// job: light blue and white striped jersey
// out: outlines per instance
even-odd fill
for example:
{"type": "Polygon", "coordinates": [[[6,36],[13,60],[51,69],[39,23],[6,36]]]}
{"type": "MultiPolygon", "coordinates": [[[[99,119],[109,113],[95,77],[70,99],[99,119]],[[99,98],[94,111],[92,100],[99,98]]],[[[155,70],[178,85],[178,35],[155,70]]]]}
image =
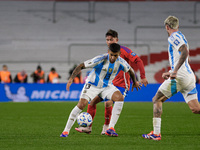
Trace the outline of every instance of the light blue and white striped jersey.
{"type": "MultiPolygon", "coordinates": [[[[189,46],[187,41],[184,35],[179,31],[173,33],[172,34],[169,38],[168,36],[168,42],[169,46],[168,48],[169,60],[172,72],[175,68],[175,67],[177,64],[180,58],[181,52],[180,53],[179,49],[184,43],[187,47],[187,48],[189,52],[189,46]]],[[[185,61],[179,69],[177,73],[178,76],[184,76],[189,74],[193,74],[193,71],[192,71],[190,66],[188,62],[188,56],[187,59],[185,61]]]]}
{"type": "Polygon", "coordinates": [[[124,59],[119,56],[115,62],[114,63],[110,63],[109,60],[109,54],[108,53],[101,55],[97,56],[92,59],[85,61],[84,64],[86,68],[93,68],[93,69],[90,73],[86,81],[86,83],[89,83],[94,85],[100,88],[105,87],[106,87],[111,84],[112,84],[112,82],[115,77],[121,70],[125,72],[128,72],[131,67],[130,66],[124,59]]]}

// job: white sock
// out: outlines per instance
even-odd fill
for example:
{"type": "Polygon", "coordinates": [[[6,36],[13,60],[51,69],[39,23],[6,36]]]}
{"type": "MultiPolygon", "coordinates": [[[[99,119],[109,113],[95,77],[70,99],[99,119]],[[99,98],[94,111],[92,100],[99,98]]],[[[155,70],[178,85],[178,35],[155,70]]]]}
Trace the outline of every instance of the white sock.
{"type": "Polygon", "coordinates": [[[153,124],[154,130],[154,134],[158,134],[156,135],[160,134],[161,130],[161,118],[153,118],[153,124]]]}
{"type": "Polygon", "coordinates": [[[71,112],[68,119],[67,123],[63,132],[68,132],[68,135],[71,128],[76,120],[79,114],[79,113],[83,110],[79,109],[76,105],[71,112]]]}
{"type": "Polygon", "coordinates": [[[109,125],[109,128],[113,127],[114,129],[114,127],[117,122],[123,107],[124,101],[119,101],[115,102],[115,103],[113,107],[111,118],[109,125]]]}

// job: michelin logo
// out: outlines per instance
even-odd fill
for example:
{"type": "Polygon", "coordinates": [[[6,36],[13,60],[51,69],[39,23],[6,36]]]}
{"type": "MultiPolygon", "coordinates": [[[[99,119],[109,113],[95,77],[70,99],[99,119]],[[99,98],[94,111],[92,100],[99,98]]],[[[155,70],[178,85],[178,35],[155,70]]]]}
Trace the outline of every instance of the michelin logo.
{"type": "Polygon", "coordinates": [[[67,91],[61,90],[63,91],[57,90],[53,91],[47,90],[48,91],[43,90],[39,91],[37,90],[33,90],[33,91],[31,95],[30,99],[45,100],[52,99],[57,100],[72,99],[79,99],[79,98],[81,91],[77,90],[71,91],[67,91]]]}

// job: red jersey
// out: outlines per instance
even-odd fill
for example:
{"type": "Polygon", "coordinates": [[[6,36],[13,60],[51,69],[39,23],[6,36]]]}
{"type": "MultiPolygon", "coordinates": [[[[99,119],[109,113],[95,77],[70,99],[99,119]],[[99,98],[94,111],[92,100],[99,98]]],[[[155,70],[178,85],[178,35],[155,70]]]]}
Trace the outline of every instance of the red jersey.
{"type": "MultiPolygon", "coordinates": [[[[145,78],[145,73],[144,66],[142,61],[139,57],[139,56],[134,53],[133,51],[126,47],[122,46],[121,47],[120,51],[121,51],[120,57],[121,57],[128,62],[129,65],[135,70],[139,69],[140,71],[140,75],[141,79],[145,78]]],[[[118,75],[117,75],[113,81],[113,83],[115,86],[122,87],[129,90],[130,86],[130,76],[128,72],[126,73],[122,71],[120,71],[118,75]]]]}

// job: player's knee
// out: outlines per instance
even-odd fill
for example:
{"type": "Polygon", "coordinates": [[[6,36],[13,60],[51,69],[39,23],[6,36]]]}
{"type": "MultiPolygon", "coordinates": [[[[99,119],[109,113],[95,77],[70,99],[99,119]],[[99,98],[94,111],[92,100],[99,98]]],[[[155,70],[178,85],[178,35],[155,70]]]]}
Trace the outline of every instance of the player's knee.
{"type": "Polygon", "coordinates": [[[163,103],[163,101],[159,99],[155,96],[154,96],[152,100],[153,104],[159,103],[163,103]]]}
{"type": "Polygon", "coordinates": [[[156,99],[155,95],[152,99],[152,101],[154,104],[159,101],[156,100],[156,99]]]}
{"type": "Polygon", "coordinates": [[[78,102],[77,107],[82,110],[86,107],[86,106],[88,103],[89,102],[85,99],[82,99],[78,102]]]}
{"type": "Polygon", "coordinates": [[[123,101],[123,95],[118,91],[116,91],[112,96],[112,100],[115,101],[123,101]]]}

